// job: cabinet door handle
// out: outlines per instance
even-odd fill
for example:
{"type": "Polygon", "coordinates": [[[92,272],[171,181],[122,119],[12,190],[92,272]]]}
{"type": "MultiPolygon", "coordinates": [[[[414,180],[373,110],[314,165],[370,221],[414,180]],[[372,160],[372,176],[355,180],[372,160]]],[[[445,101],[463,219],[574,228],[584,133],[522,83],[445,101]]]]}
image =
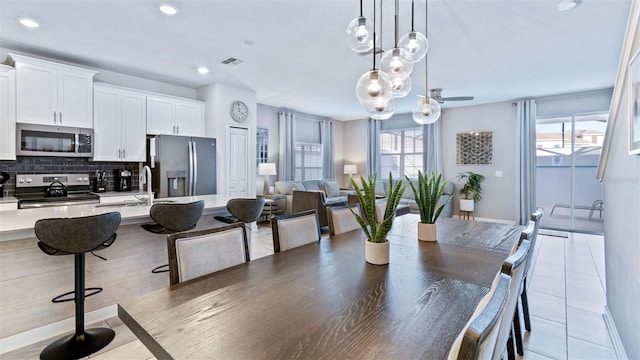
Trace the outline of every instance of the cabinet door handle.
{"type": "Polygon", "coordinates": [[[180,126],[176,125],[176,134],[179,134],[179,127],[180,126]]]}
{"type": "Polygon", "coordinates": [[[122,152],[123,155],[122,156],[123,159],[127,158],[126,157],[126,149],[123,149],[122,152]]]}
{"type": "Polygon", "coordinates": [[[59,115],[59,120],[60,124],[62,124],[62,120],[63,122],[62,117],[62,112],[60,112],[59,115]]]}
{"type": "Polygon", "coordinates": [[[54,110],[53,115],[54,124],[57,123],[57,112],[55,111],[54,110]]]}
{"type": "Polygon", "coordinates": [[[122,149],[119,149],[119,153],[118,158],[121,159],[122,157],[122,149]]]}

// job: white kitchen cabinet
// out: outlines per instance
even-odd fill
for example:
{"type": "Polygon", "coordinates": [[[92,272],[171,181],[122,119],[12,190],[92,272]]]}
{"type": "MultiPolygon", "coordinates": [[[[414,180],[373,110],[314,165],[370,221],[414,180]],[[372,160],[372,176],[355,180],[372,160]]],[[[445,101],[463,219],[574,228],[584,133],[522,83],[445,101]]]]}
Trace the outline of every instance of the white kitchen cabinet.
{"type": "Polygon", "coordinates": [[[133,90],[105,84],[94,84],[94,152],[93,161],[115,161],[142,162],[146,161],[146,94],[133,90]]]}
{"type": "Polygon", "coordinates": [[[17,122],[25,123],[92,128],[92,91],[93,77],[97,72],[90,70],[14,54],[9,54],[16,68],[16,82],[17,122]]]}
{"type": "Polygon", "coordinates": [[[16,160],[16,131],[15,126],[16,122],[15,79],[15,72],[14,68],[4,65],[0,65],[0,160],[16,160]]]}
{"type": "Polygon", "coordinates": [[[155,95],[149,95],[147,98],[147,133],[155,135],[163,134],[189,136],[204,136],[204,103],[198,101],[155,95]]]}

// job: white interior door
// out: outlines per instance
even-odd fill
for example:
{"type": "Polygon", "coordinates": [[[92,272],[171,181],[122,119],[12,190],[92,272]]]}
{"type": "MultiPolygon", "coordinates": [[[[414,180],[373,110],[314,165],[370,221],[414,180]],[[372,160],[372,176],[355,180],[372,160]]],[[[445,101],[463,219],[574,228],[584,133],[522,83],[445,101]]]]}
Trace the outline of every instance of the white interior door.
{"type": "Polygon", "coordinates": [[[240,197],[248,197],[248,184],[249,170],[248,165],[249,161],[248,157],[249,153],[249,130],[246,128],[232,127],[229,128],[229,137],[228,141],[229,147],[227,164],[229,169],[228,190],[229,195],[240,197]]]}

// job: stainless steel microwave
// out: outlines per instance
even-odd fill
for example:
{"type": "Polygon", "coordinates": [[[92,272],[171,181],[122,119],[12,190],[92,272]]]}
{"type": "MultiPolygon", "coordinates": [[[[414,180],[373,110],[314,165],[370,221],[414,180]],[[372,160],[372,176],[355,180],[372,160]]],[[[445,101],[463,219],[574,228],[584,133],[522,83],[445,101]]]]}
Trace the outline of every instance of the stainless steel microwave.
{"type": "Polygon", "coordinates": [[[93,157],[93,129],[57,126],[41,125],[19,123],[16,124],[17,134],[17,150],[16,155],[21,156],[47,156],[70,157],[93,157]]]}

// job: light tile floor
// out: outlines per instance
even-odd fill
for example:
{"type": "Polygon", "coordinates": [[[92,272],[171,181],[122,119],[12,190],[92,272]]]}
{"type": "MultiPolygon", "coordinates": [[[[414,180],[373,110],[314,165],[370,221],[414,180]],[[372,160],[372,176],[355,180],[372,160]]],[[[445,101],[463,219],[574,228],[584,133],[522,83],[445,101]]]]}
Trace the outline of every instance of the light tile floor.
{"type": "MultiPolygon", "coordinates": [[[[605,302],[604,251],[603,236],[570,233],[568,238],[563,238],[539,235],[528,291],[532,326],[532,331],[524,336],[525,352],[524,359],[615,359],[611,341],[602,316],[605,302]]],[[[139,360],[154,359],[153,355],[143,346],[120,320],[116,317],[95,325],[112,327],[116,332],[116,338],[109,346],[88,358],[104,360],[118,360],[122,359],[139,360]]],[[[251,251],[253,259],[272,254],[271,230],[265,223],[252,232],[252,246],[251,251]]],[[[54,339],[50,339],[0,356],[0,359],[37,359],[41,350],[54,339]]]]}

